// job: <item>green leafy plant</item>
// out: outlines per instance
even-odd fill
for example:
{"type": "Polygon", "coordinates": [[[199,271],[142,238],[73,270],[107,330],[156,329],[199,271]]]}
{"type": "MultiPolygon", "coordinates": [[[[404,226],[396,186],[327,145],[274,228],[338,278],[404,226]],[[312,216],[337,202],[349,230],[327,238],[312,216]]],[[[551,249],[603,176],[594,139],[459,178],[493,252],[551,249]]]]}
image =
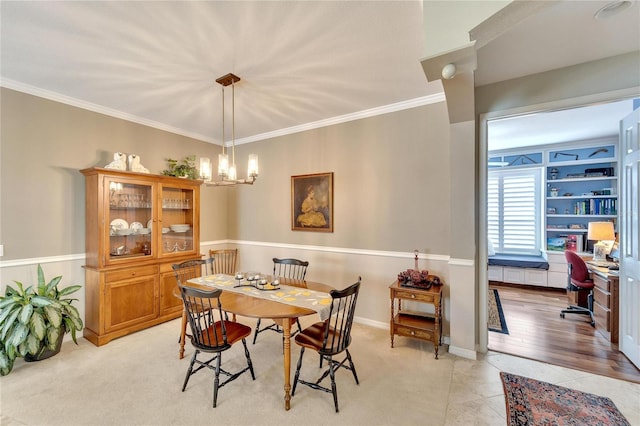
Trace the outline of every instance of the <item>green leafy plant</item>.
{"type": "Polygon", "coordinates": [[[75,299],[64,297],[81,289],[80,284],[57,289],[62,277],[58,276],[46,283],[42,267],[38,265],[38,284],[36,290],[31,286],[26,287],[20,282],[14,280],[17,288],[7,285],[4,296],[0,297],[0,375],[5,376],[11,372],[16,358],[29,355],[37,356],[46,350],[55,350],[57,342],[61,335],[70,332],[73,340],[77,345],[76,332],[84,327],[78,311],[72,304],[75,299]]]}
{"type": "Polygon", "coordinates": [[[168,168],[162,171],[163,175],[178,177],[184,177],[192,179],[197,179],[198,173],[195,163],[196,158],[195,155],[185,157],[179,164],[178,160],[172,159],[170,158],[166,159],[168,166],[168,168]]]}

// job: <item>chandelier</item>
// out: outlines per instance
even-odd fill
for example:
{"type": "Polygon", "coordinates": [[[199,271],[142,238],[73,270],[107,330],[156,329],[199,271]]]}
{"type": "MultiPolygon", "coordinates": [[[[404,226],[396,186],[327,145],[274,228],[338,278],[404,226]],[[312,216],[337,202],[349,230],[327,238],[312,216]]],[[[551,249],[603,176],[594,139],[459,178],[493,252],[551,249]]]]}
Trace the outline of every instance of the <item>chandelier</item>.
{"type": "Polygon", "coordinates": [[[201,178],[210,185],[219,186],[227,186],[241,184],[247,184],[252,185],[255,181],[258,175],[258,156],[254,154],[249,154],[248,159],[247,178],[241,179],[237,179],[237,172],[235,160],[235,83],[241,80],[238,76],[230,73],[215,80],[220,84],[222,88],[222,152],[218,156],[218,171],[219,181],[211,182],[211,164],[209,158],[200,158],[200,170],[201,178]],[[231,130],[232,134],[231,141],[231,161],[229,161],[228,149],[225,149],[225,87],[231,86],[232,115],[231,130]]]}

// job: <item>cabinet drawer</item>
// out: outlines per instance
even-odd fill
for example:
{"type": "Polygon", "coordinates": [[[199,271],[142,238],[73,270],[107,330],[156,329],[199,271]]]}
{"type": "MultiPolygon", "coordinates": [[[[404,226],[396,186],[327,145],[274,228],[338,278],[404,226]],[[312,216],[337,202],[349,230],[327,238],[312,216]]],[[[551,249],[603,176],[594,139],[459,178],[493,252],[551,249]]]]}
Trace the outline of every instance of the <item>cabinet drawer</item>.
{"type": "Polygon", "coordinates": [[[600,328],[607,331],[610,331],[610,310],[603,306],[598,303],[593,303],[593,309],[596,325],[596,329],[600,328]]]}
{"type": "Polygon", "coordinates": [[[433,341],[435,337],[433,332],[426,330],[413,328],[404,326],[396,325],[395,328],[395,333],[402,336],[411,337],[432,341],[433,341]]]}
{"type": "Polygon", "coordinates": [[[520,268],[513,268],[505,267],[503,270],[504,282],[509,283],[524,284],[524,269],[520,268]]]}
{"type": "Polygon", "coordinates": [[[158,274],[158,265],[151,265],[153,266],[139,267],[134,267],[115,271],[105,272],[105,282],[110,283],[138,277],[143,276],[158,274]]]}
{"type": "Polygon", "coordinates": [[[551,272],[550,270],[547,274],[547,283],[548,287],[559,288],[567,288],[567,279],[568,281],[567,271],[561,272],[551,272]]]}
{"type": "Polygon", "coordinates": [[[542,269],[524,269],[524,284],[530,285],[543,286],[547,286],[547,271],[542,269]]]}
{"type": "Polygon", "coordinates": [[[595,286],[605,291],[606,292],[610,292],[610,284],[609,280],[604,279],[599,276],[595,274],[592,274],[595,286]]]}
{"type": "Polygon", "coordinates": [[[494,266],[492,265],[488,267],[488,280],[491,281],[495,281],[502,282],[503,280],[503,267],[499,266],[494,266]]]}
{"type": "Polygon", "coordinates": [[[417,292],[413,291],[406,289],[408,290],[395,290],[395,297],[405,299],[412,300],[429,303],[439,304],[439,295],[437,292],[436,294],[417,292]]]}
{"type": "Polygon", "coordinates": [[[610,307],[610,293],[604,291],[598,287],[594,287],[593,292],[595,301],[602,306],[608,308],[610,307]]]}

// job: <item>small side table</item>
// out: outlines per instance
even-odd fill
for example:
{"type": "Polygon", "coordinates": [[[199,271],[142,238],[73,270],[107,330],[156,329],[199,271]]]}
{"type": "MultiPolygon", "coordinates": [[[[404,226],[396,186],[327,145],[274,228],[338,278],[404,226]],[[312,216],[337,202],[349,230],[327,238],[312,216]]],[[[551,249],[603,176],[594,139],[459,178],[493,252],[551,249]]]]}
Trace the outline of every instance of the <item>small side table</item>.
{"type": "Polygon", "coordinates": [[[394,336],[397,335],[415,338],[430,341],[434,344],[435,354],[435,358],[438,359],[438,352],[442,336],[442,286],[433,286],[428,289],[424,289],[401,286],[396,280],[390,287],[391,310],[390,327],[391,347],[394,348],[394,336]],[[402,308],[402,300],[409,300],[420,303],[430,304],[434,306],[434,314],[420,312],[407,310],[402,308]]]}

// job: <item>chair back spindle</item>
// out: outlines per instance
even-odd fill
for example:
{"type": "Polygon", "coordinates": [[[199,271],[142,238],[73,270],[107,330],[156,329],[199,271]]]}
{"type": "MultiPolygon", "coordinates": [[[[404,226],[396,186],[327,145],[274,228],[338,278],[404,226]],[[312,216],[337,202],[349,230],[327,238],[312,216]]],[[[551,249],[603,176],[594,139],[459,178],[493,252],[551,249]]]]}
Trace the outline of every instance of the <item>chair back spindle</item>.
{"type": "Polygon", "coordinates": [[[208,273],[208,265],[212,263],[212,259],[194,259],[192,260],[188,260],[178,264],[173,264],[172,266],[178,285],[183,285],[190,279],[200,277],[208,273]]]}
{"type": "Polygon", "coordinates": [[[203,290],[190,287],[181,287],[181,293],[184,304],[187,311],[189,324],[192,332],[191,339],[192,345],[197,348],[203,350],[222,350],[229,346],[226,328],[225,321],[215,321],[213,312],[218,312],[218,317],[222,318],[222,309],[220,301],[220,295],[223,291],[219,289],[211,290],[203,290]]]}
{"type": "Polygon", "coordinates": [[[306,274],[309,263],[308,261],[303,261],[298,259],[286,258],[285,259],[273,258],[273,275],[302,281],[305,279],[306,274]]]}
{"type": "Polygon", "coordinates": [[[220,274],[233,275],[236,273],[237,255],[238,249],[223,249],[221,250],[209,250],[209,257],[213,259],[213,262],[211,266],[211,270],[212,274],[220,274]]]}
{"type": "Polygon", "coordinates": [[[332,298],[332,302],[330,310],[330,316],[326,323],[323,342],[323,347],[320,353],[326,355],[333,354],[337,354],[345,350],[349,345],[351,341],[350,335],[354,317],[356,304],[360,286],[360,277],[358,282],[342,290],[332,290],[330,294],[332,298]]]}

